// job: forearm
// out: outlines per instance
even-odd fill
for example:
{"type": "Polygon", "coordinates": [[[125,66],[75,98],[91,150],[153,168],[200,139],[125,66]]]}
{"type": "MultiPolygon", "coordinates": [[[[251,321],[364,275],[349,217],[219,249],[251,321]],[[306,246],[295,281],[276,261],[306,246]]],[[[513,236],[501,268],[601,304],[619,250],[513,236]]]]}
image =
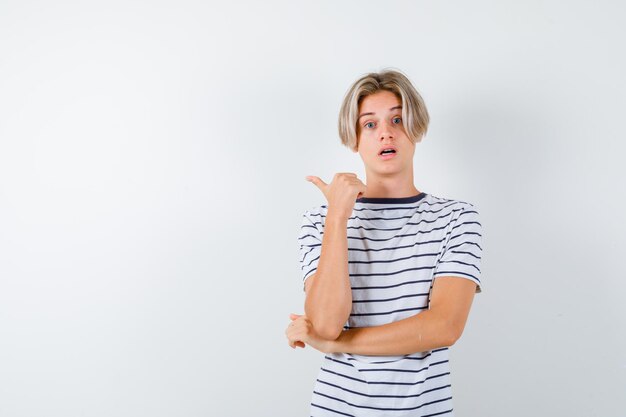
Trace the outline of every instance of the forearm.
{"type": "Polygon", "coordinates": [[[315,275],[306,296],[304,309],[306,315],[311,321],[319,334],[328,339],[336,339],[343,329],[344,325],[348,319],[352,308],[352,295],[348,269],[347,223],[347,219],[327,214],[325,224],[320,257],[315,275]]]}
{"type": "Polygon", "coordinates": [[[337,339],[329,342],[329,351],[349,353],[364,355],[402,355],[434,349],[454,344],[456,336],[446,318],[431,310],[425,310],[418,314],[398,321],[383,325],[370,327],[354,328],[343,331],[337,339]]]}

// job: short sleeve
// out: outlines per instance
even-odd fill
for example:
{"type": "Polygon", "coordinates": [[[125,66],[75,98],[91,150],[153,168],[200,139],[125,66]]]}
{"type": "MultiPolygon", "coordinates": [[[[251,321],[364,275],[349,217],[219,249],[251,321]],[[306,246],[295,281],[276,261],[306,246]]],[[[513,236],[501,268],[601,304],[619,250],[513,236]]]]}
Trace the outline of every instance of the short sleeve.
{"type": "Polygon", "coordinates": [[[433,279],[439,276],[454,276],[466,278],[473,281],[477,284],[476,293],[482,292],[481,274],[480,270],[481,266],[482,248],[482,228],[479,218],[479,214],[475,207],[468,203],[468,205],[462,209],[458,217],[453,222],[453,226],[450,231],[450,237],[445,247],[442,255],[435,268],[433,279]]]}
{"type": "Polygon", "coordinates": [[[320,220],[315,221],[316,216],[307,211],[303,215],[302,223],[298,239],[300,250],[300,263],[303,286],[303,292],[305,288],[304,284],[307,278],[314,274],[317,268],[321,253],[322,237],[320,232],[316,225],[320,220]]]}

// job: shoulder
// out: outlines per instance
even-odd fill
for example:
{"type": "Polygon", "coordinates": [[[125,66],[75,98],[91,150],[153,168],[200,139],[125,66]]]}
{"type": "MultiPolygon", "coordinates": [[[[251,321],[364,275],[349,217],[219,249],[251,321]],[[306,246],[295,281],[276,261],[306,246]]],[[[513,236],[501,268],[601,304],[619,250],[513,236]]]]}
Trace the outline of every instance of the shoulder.
{"type": "Polygon", "coordinates": [[[327,205],[318,205],[314,206],[311,206],[305,209],[302,215],[304,217],[320,219],[320,217],[325,216],[327,211],[327,205]]]}
{"type": "Polygon", "coordinates": [[[306,208],[302,214],[302,228],[307,227],[313,227],[319,231],[323,231],[324,227],[324,222],[327,210],[327,205],[317,205],[306,208]]]}
{"type": "Polygon", "coordinates": [[[478,210],[475,204],[469,201],[460,199],[450,198],[432,194],[428,194],[426,200],[432,204],[441,204],[459,210],[474,211],[478,211],[478,210]]]}
{"type": "Polygon", "coordinates": [[[446,218],[449,224],[453,224],[464,223],[469,221],[478,223],[479,212],[478,207],[472,202],[462,199],[448,198],[435,195],[429,195],[430,199],[428,201],[432,206],[437,208],[436,211],[440,217],[446,218]]]}

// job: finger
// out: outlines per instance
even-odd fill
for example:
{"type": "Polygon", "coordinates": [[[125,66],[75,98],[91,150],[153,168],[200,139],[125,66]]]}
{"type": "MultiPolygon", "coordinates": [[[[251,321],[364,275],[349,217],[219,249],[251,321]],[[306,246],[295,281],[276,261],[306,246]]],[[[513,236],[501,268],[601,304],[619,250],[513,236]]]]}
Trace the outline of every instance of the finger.
{"type": "Polygon", "coordinates": [[[357,198],[362,196],[367,190],[367,186],[361,183],[359,187],[358,186],[359,192],[357,198]]]}
{"type": "Polygon", "coordinates": [[[305,343],[295,338],[289,338],[288,336],[288,342],[289,346],[295,349],[298,345],[299,346],[303,348],[305,347],[305,343]]]}

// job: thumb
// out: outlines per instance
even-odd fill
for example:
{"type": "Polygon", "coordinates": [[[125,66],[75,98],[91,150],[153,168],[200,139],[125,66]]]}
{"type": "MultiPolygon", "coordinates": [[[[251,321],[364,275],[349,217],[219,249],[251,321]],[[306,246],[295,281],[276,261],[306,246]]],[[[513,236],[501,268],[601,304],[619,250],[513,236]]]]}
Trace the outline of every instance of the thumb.
{"type": "Polygon", "coordinates": [[[323,180],[316,176],[308,176],[304,178],[310,182],[311,182],[317,186],[320,190],[324,191],[327,185],[323,180]]]}

